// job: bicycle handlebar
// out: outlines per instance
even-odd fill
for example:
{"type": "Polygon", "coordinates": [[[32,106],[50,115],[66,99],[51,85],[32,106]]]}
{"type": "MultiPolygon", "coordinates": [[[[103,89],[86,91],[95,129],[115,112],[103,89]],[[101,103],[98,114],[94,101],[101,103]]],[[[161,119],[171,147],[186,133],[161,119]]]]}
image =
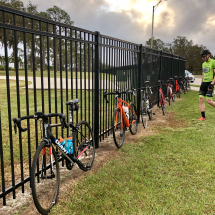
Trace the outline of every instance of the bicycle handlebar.
{"type": "Polygon", "coordinates": [[[65,114],[60,113],[56,113],[44,114],[41,112],[36,112],[35,115],[31,115],[25,116],[18,118],[13,117],[15,118],[13,118],[14,124],[14,130],[16,135],[17,131],[16,126],[18,127],[21,132],[24,132],[28,130],[28,128],[22,128],[21,125],[21,121],[27,119],[33,119],[37,120],[41,118],[41,119],[45,120],[43,119],[48,119],[48,117],[54,117],[59,116],[61,123],[63,127],[67,127],[68,126],[65,122],[65,114]]]}

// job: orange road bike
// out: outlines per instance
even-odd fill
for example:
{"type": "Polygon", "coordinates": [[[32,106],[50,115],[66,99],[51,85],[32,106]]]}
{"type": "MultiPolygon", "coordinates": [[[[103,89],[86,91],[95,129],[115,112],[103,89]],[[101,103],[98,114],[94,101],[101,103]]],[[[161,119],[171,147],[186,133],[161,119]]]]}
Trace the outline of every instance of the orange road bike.
{"type": "Polygon", "coordinates": [[[130,101],[129,96],[134,91],[130,91],[126,90],[127,91],[121,92],[116,91],[114,92],[108,93],[104,92],[104,96],[107,101],[108,104],[107,95],[113,95],[115,94],[118,100],[118,106],[114,111],[112,120],[113,136],[115,144],[117,148],[121,148],[123,144],[125,135],[125,131],[126,131],[128,127],[132,135],[136,134],[137,130],[137,125],[138,123],[137,118],[136,109],[135,105],[131,102],[130,104],[127,102],[121,99],[121,94],[126,94],[126,97],[128,101],[129,99],[130,101]],[[127,106],[123,106],[123,102],[125,105],[127,106]]]}

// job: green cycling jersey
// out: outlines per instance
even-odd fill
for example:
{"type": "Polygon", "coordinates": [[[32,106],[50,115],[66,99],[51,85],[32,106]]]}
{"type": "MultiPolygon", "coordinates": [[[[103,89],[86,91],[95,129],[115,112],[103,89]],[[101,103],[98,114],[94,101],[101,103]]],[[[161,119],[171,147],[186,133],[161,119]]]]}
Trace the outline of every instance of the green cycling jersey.
{"type": "Polygon", "coordinates": [[[215,61],[215,60],[211,59],[207,60],[209,61],[203,63],[202,65],[203,73],[203,82],[210,82],[212,81],[214,77],[215,61]]]}

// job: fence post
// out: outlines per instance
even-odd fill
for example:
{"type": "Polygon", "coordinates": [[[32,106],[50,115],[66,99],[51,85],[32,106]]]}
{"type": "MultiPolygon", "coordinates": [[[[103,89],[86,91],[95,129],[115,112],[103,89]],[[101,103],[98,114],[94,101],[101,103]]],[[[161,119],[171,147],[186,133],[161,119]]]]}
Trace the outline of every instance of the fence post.
{"type": "Polygon", "coordinates": [[[95,85],[95,89],[94,96],[95,94],[94,113],[94,134],[95,144],[95,148],[99,148],[99,118],[98,120],[99,114],[99,55],[100,57],[99,48],[99,44],[100,32],[96,31],[95,38],[95,43],[96,41],[95,48],[95,79],[94,83],[95,85]]]}
{"type": "Polygon", "coordinates": [[[179,75],[177,76],[180,76],[180,55],[179,57],[179,61],[178,59],[179,65],[179,75]]]}
{"type": "MultiPolygon", "coordinates": [[[[140,53],[139,51],[138,66],[138,88],[141,88],[142,74],[142,52],[143,48],[142,44],[140,44],[139,49],[140,53]]],[[[139,124],[140,116],[140,105],[141,95],[141,91],[142,90],[138,89],[137,94],[137,114],[138,122],[139,124]]]]}
{"type": "Polygon", "coordinates": [[[172,53],[172,55],[171,68],[171,72],[172,74],[171,74],[173,78],[173,60],[174,56],[172,53]]]}
{"type": "MultiPolygon", "coordinates": [[[[160,50],[160,62],[159,75],[159,79],[161,82],[162,78],[162,71],[163,67],[162,60],[162,50],[160,50]]],[[[157,99],[158,98],[157,106],[159,106],[159,93],[157,89],[158,95],[157,99]]]]}

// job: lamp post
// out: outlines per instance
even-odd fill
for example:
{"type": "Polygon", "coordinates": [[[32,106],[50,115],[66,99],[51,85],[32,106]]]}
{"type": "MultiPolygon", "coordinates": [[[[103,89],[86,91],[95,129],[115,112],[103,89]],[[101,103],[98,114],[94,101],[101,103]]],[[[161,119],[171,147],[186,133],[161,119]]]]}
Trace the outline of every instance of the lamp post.
{"type": "MultiPolygon", "coordinates": [[[[153,48],[153,34],[154,20],[154,12],[158,6],[162,1],[162,0],[161,0],[154,6],[153,7],[152,21],[152,30],[151,43],[151,48],[153,48]]],[[[166,0],[164,0],[164,1],[168,1],[166,0]]]]}

